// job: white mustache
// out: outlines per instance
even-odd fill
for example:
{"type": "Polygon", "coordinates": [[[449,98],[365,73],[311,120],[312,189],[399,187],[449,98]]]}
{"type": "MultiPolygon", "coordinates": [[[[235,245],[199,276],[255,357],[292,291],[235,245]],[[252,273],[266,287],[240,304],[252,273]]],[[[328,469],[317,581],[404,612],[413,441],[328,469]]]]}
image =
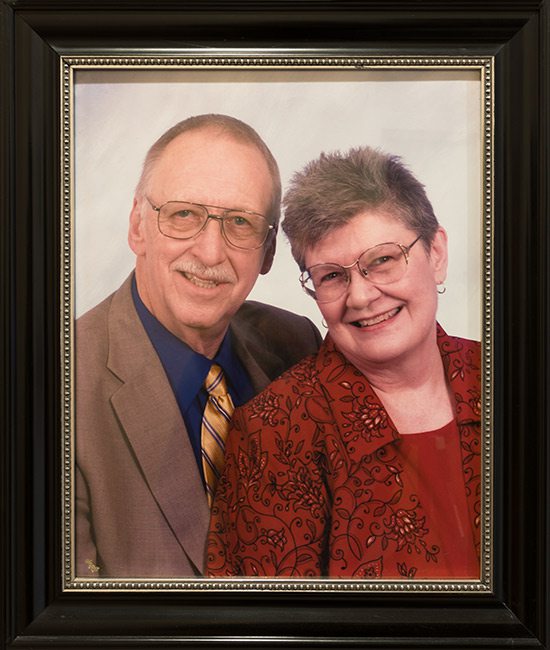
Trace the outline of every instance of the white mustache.
{"type": "Polygon", "coordinates": [[[235,283],[237,279],[233,271],[229,269],[221,267],[209,267],[197,261],[189,260],[181,260],[176,262],[175,262],[172,268],[174,270],[196,276],[204,280],[219,283],[235,283]]]}

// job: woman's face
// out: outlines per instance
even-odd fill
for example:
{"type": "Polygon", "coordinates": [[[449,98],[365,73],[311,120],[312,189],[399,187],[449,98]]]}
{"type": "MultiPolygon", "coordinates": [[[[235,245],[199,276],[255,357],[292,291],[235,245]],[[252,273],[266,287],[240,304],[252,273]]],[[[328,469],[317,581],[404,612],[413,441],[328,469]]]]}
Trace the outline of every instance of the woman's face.
{"type": "MultiPolygon", "coordinates": [[[[380,368],[410,359],[420,361],[428,350],[435,345],[435,321],[437,305],[437,285],[445,281],[447,265],[447,241],[445,232],[441,227],[436,234],[429,253],[425,249],[423,241],[419,241],[410,249],[408,265],[403,276],[392,284],[375,285],[359,273],[357,265],[350,270],[351,280],[344,295],[332,302],[318,304],[333,340],[341,352],[359,369],[368,374],[369,369],[380,368]]],[[[390,211],[374,209],[359,213],[346,224],[326,235],[319,243],[307,250],[305,257],[307,269],[315,264],[332,262],[345,266],[352,264],[367,249],[381,243],[395,242],[407,247],[416,239],[417,234],[391,215],[390,211]]]]}

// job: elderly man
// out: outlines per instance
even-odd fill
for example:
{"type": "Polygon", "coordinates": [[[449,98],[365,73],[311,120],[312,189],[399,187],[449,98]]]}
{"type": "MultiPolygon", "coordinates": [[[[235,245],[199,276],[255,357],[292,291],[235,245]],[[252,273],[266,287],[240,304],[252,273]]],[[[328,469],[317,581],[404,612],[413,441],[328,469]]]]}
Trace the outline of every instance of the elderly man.
{"type": "Polygon", "coordinates": [[[160,137],[147,154],[131,212],[128,239],[136,258],[135,270],[117,291],[78,320],[76,331],[76,459],[76,549],[78,577],[182,577],[203,574],[210,501],[223,463],[224,440],[233,408],[247,401],[287,368],[318,348],[320,336],[310,321],[280,309],[245,300],[259,275],[269,272],[274,254],[281,191],[278,167],[266,145],[252,128],[236,119],[219,115],[203,115],[180,122],[160,137]]]}

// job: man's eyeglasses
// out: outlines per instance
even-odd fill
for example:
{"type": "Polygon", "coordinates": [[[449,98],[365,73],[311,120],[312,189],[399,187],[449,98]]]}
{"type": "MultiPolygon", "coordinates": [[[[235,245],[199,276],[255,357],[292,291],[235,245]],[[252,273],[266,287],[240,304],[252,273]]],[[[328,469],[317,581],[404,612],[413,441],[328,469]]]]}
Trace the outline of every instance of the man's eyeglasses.
{"type": "Polygon", "coordinates": [[[210,218],[220,222],[222,234],[225,240],[234,247],[249,250],[257,249],[264,244],[270,231],[274,228],[263,215],[249,211],[211,206],[182,201],[169,201],[157,207],[147,198],[153,210],[157,212],[157,222],[159,230],[165,236],[176,239],[190,239],[198,235],[206,226],[210,218]],[[218,210],[219,214],[211,213],[209,209],[218,210]]]}
{"type": "Polygon", "coordinates": [[[389,284],[398,280],[405,274],[408,264],[409,252],[416,242],[420,240],[422,236],[418,236],[410,245],[406,246],[393,242],[380,244],[366,250],[352,264],[345,266],[334,263],[324,263],[314,265],[303,272],[300,277],[301,284],[306,293],[321,303],[327,303],[338,299],[346,293],[351,280],[351,269],[356,266],[363,277],[369,280],[376,285],[382,285],[389,284]]]}

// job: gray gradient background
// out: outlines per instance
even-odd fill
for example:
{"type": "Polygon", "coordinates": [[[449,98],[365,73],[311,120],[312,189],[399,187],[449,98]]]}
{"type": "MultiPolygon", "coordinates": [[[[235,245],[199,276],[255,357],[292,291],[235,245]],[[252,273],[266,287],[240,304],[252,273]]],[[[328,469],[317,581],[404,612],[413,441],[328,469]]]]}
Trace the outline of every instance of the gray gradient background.
{"type": "MultiPolygon", "coordinates": [[[[74,251],[73,256],[75,317],[82,314],[117,288],[134,265],[134,257],[127,243],[127,226],[135,187],[147,149],[170,126],[191,115],[212,112],[230,114],[252,125],[266,142],[279,163],[284,189],[292,173],[324,151],[344,150],[364,143],[401,156],[425,187],[441,224],[448,230],[450,258],[446,293],[440,297],[438,319],[449,333],[479,340],[481,325],[481,264],[482,166],[480,73],[475,70],[412,70],[260,69],[248,68],[239,70],[189,69],[149,70],[137,67],[127,70],[101,68],[75,71],[73,118],[74,251]]],[[[285,238],[280,232],[275,263],[269,274],[260,277],[250,297],[310,316],[322,330],[316,304],[302,292],[298,280],[299,273],[285,238]]]]}

